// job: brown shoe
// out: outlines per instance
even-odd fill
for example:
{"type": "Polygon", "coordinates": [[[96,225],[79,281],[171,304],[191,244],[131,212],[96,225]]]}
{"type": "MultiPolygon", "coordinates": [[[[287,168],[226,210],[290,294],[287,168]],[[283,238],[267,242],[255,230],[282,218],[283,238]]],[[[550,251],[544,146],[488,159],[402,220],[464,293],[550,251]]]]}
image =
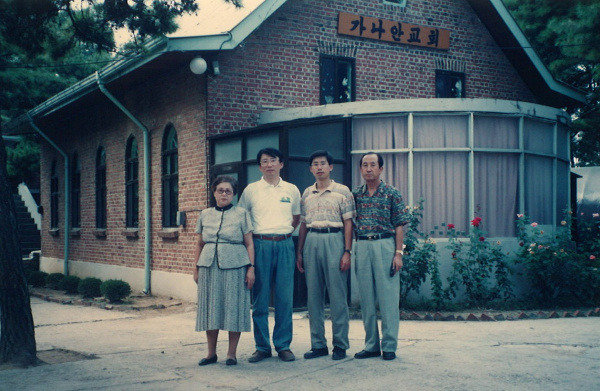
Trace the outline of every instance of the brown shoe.
{"type": "Polygon", "coordinates": [[[290,362],[295,360],[295,356],[292,352],[291,350],[283,350],[278,352],[278,355],[281,360],[285,362],[290,362]]]}
{"type": "Polygon", "coordinates": [[[256,350],[248,360],[251,363],[256,363],[272,356],[271,352],[267,352],[256,350]]]}

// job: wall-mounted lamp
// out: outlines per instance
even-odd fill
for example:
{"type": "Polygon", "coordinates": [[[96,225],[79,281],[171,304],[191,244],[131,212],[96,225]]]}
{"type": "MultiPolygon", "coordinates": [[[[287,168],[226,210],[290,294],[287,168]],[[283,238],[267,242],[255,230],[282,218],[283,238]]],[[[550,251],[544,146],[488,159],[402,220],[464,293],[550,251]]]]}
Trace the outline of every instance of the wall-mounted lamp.
{"type": "Polygon", "coordinates": [[[196,57],[190,61],[190,70],[195,74],[199,75],[205,73],[208,67],[207,63],[205,59],[201,57],[196,57]]]}

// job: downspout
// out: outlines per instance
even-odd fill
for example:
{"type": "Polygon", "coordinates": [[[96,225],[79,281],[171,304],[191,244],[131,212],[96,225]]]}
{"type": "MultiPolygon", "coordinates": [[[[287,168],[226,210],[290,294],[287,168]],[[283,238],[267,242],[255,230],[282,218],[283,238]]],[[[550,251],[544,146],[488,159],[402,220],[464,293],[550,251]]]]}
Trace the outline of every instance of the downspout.
{"type": "Polygon", "coordinates": [[[151,210],[150,206],[151,202],[150,183],[150,138],[148,129],[108,91],[101,80],[98,72],[95,73],[98,86],[101,92],[106,96],[143,131],[144,153],[144,183],[145,221],[145,285],[144,294],[150,294],[151,289],[151,210]]]}
{"type": "Polygon", "coordinates": [[[61,154],[64,159],[65,163],[65,218],[64,251],[63,272],[66,277],[69,270],[68,263],[70,246],[69,242],[70,232],[70,209],[69,174],[69,162],[68,155],[52,140],[35,124],[33,119],[28,112],[27,117],[33,129],[40,135],[55,149],[61,154]]]}

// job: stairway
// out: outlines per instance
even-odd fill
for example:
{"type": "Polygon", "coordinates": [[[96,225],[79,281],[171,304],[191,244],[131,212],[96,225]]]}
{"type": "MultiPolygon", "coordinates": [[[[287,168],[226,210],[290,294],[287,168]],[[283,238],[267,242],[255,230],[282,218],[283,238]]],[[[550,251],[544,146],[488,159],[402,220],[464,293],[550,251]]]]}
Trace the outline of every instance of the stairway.
{"type": "Polygon", "coordinates": [[[19,236],[21,243],[21,254],[24,258],[28,257],[31,251],[40,250],[41,248],[41,242],[40,233],[33,219],[29,213],[24,203],[18,194],[13,194],[14,203],[15,203],[19,236]]]}

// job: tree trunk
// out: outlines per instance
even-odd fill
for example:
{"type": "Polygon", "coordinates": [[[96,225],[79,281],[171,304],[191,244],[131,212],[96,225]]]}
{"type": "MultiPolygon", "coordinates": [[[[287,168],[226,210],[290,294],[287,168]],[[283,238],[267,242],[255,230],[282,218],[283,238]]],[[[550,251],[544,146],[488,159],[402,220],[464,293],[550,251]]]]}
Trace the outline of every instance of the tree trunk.
{"type": "Polygon", "coordinates": [[[36,363],[36,347],[33,318],[31,310],[28,286],[25,278],[17,230],[17,224],[15,208],[7,176],[6,165],[6,152],[4,142],[1,137],[2,131],[0,127],[0,214],[2,222],[0,226],[0,363],[6,362],[26,366],[36,363]]]}

